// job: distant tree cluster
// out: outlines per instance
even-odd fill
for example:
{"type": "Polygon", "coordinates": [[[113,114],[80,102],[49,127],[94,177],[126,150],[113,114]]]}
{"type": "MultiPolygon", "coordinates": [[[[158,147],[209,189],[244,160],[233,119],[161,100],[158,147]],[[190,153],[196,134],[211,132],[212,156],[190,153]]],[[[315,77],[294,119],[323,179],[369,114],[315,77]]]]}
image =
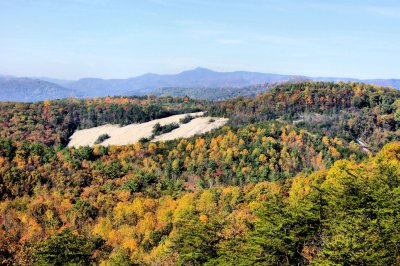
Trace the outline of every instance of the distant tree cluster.
{"type": "Polygon", "coordinates": [[[186,96],[195,99],[206,99],[212,101],[223,101],[240,96],[245,97],[254,97],[258,94],[266,92],[278,84],[276,83],[265,83],[261,84],[243,87],[216,87],[218,88],[210,87],[184,88],[180,87],[172,87],[162,88],[152,91],[152,93],[158,96],[171,96],[184,97],[186,96]]]}

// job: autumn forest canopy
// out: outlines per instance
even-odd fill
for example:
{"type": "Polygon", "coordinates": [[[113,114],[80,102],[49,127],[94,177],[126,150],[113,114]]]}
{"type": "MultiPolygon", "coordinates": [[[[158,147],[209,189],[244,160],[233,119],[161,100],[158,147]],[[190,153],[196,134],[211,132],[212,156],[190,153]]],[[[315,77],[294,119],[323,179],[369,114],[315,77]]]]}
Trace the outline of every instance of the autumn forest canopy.
{"type": "MultiPolygon", "coordinates": [[[[254,97],[238,97],[219,102],[167,96],[114,97],[56,100],[30,103],[0,102],[0,265],[398,265],[400,256],[400,92],[394,89],[359,83],[299,82],[278,85],[254,97]],[[67,147],[69,139],[76,130],[111,124],[125,125],[199,111],[214,117],[225,117],[230,120],[225,126],[190,138],[159,142],[143,139],[135,144],[120,146],[67,147]]],[[[153,133],[174,131],[179,125],[158,125],[153,133]]],[[[180,123],[188,123],[194,118],[187,115],[180,123]]],[[[111,136],[100,135],[98,144],[111,136]]]]}

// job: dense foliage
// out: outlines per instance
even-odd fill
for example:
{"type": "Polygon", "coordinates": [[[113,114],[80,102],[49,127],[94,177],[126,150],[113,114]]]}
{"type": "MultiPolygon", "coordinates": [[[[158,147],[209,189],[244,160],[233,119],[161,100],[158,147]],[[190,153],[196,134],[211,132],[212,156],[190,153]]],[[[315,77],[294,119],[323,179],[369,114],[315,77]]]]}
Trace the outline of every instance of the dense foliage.
{"type": "Polygon", "coordinates": [[[379,149],[390,140],[397,140],[400,117],[399,92],[392,90],[354,83],[342,84],[305,82],[280,86],[255,98],[239,98],[219,103],[193,101],[185,98],[109,98],[88,100],[66,100],[31,104],[1,103],[0,158],[0,265],[397,265],[400,258],[400,142],[393,142],[379,149]],[[144,139],[133,145],[68,148],[62,145],[75,128],[89,127],[111,122],[121,124],[144,121],[177,113],[208,109],[211,114],[231,117],[230,124],[206,134],[167,142],[150,142],[144,139]]]}
{"type": "Polygon", "coordinates": [[[183,184],[190,188],[199,187],[204,188],[219,185],[239,185],[268,180],[276,180],[291,177],[300,172],[309,172],[329,167],[336,160],[342,158],[350,158],[357,160],[365,156],[354,142],[348,143],[339,138],[317,137],[291,126],[286,126],[276,122],[265,123],[234,129],[226,127],[205,136],[162,143],[138,143],[134,145],[105,147],[101,146],[72,148],[47,147],[41,143],[17,142],[7,139],[0,140],[0,194],[4,199],[26,195],[31,195],[36,187],[42,185],[63,190],[70,186],[79,191],[99,179],[112,180],[122,178],[126,187],[135,192],[143,191],[147,188],[154,193],[161,193],[171,186],[175,189],[183,184]]]}
{"type": "Polygon", "coordinates": [[[358,83],[303,82],[299,83],[280,85],[263,94],[257,95],[256,99],[250,98],[236,98],[211,107],[211,113],[215,115],[222,115],[231,117],[231,122],[236,125],[240,125],[265,120],[276,119],[293,122],[298,126],[309,130],[316,134],[339,136],[347,140],[355,140],[360,138],[376,151],[389,141],[399,140],[400,114],[400,92],[396,90],[358,83]]]}
{"type": "MultiPolygon", "coordinates": [[[[38,265],[44,263],[60,265],[67,262],[88,265],[93,262],[105,265],[125,265],[138,264],[161,265],[195,265],[199,264],[216,265],[302,265],[310,263],[317,265],[394,265],[398,259],[400,245],[399,218],[400,198],[400,143],[394,143],[387,146],[376,156],[361,164],[345,160],[338,160],[332,168],[315,172],[309,175],[300,174],[285,181],[266,181],[239,186],[222,186],[170,194],[162,189],[157,196],[149,190],[142,192],[134,192],[135,185],[127,184],[130,180],[123,177],[108,178],[99,174],[90,183],[79,186],[73,183],[37,186],[31,196],[27,195],[2,201],[0,211],[3,218],[0,233],[0,259],[2,264],[29,264],[36,260],[38,265]],[[74,252],[77,256],[71,256],[69,252],[74,252]]],[[[154,174],[138,170],[142,182],[157,183],[154,174]]]]}

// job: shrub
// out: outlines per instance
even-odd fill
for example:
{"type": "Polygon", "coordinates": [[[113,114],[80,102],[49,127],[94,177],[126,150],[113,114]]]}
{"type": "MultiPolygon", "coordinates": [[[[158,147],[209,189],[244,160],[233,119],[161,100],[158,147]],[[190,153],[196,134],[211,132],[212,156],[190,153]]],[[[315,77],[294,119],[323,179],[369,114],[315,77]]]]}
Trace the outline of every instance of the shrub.
{"type": "Polygon", "coordinates": [[[111,137],[107,134],[102,134],[102,136],[101,134],[95,142],[95,144],[100,144],[107,139],[108,139],[111,137]]]}
{"type": "Polygon", "coordinates": [[[149,142],[151,139],[149,138],[143,137],[139,139],[138,142],[142,144],[149,142]]]}
{"type": "Polygon", "coordinates": [[[154,136],[161,135],[172,131],[177,128],[179,128],[179,124],[177,123],[165,124],[167,125],[162,126],[158,123],[154,125],[152,132],[154,136]]]}
{"type": "Polygon", "coordinates": [[[180,123],[183,124],[189,123],[189,122],[195,118],[196,117],[190,116],[192,115],[188,115],[184,117],[185,118],[180,119],[180,123]]]}

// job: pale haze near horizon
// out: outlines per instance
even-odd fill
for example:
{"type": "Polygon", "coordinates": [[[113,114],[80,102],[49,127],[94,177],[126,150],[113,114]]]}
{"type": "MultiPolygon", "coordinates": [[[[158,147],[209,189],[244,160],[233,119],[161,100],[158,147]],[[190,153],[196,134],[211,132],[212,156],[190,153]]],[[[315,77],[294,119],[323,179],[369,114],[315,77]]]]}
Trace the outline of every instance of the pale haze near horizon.
{"type": "Polygon", "coordinates": [[[360,0],[351,1],[275,0],[256,1],[164,0],[133,1],[89,0],[52,1],[48,0],[0,0],[0,74],[20,76],[48,77],[64,79],[76,79],[86,77],[113,78],[128,78],[149,72],[165,74],[171,74],[200,66],[219,71],[234,71],[238,70],[313,76],[368,78],[400,78],[400,1],[384,0],[380,1],[360,0]]]}

